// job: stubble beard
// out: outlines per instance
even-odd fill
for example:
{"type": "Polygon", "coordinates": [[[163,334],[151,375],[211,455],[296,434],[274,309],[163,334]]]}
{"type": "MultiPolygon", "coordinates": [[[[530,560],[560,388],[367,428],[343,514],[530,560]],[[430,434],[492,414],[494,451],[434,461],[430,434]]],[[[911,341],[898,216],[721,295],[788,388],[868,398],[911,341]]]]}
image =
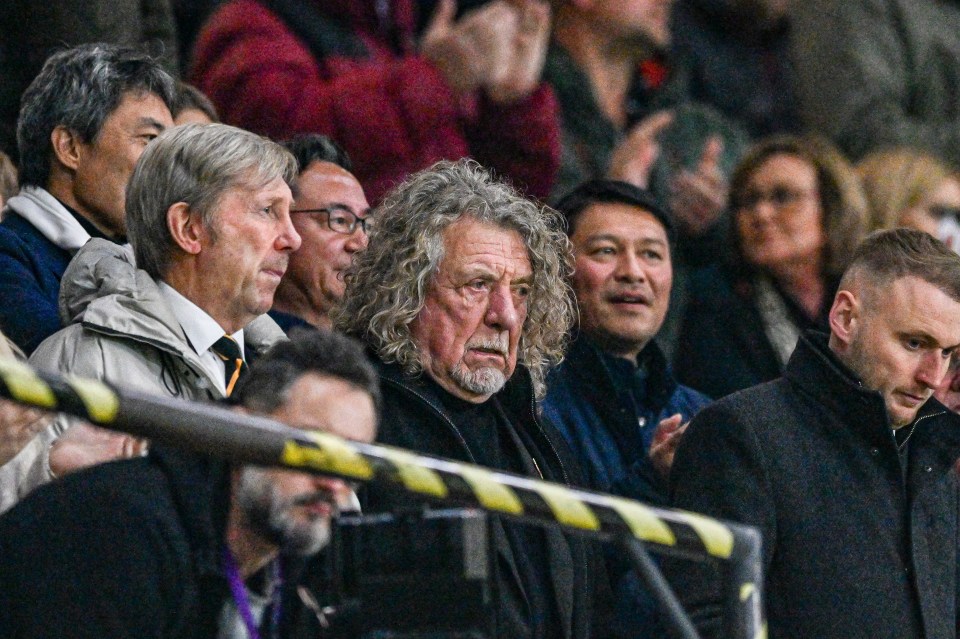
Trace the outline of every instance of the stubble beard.
{"type": "Polygon", "coordinates": [[[279,496],[270,481],[260,469],[252,468],[244,468],[241,472],[236,495],[240,509],[244,513],[247,523],[253,531],[286,553],[304,557],[313,555],[321,550],[329,543],[331,535],[330,518],[322,517],[305,522],[299,522],[291,511],[300,501],[310,501],[317,498],[323,498],[331,503],[335,503],[331,495],[328,500],[325,495],[310,495],[306,499],[288,500],[279,496]]]}

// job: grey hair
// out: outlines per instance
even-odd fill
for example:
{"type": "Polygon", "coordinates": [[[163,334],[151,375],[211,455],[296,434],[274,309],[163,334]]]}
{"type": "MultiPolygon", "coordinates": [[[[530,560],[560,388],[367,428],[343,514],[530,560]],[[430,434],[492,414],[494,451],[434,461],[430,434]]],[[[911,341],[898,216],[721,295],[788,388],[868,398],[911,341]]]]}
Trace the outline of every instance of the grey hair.
{"type": "Polygon", "coordinates": [[[170,109],[174,103],[176,94],[175,81],[154,58],[133,48],[100,43],[82,45],[56,53],[48,58],[40,72],[23,94],[17,129],[17,138],[20,156],[20,185],[45,187],[49,179],[52,149],[51,134],[55,128],[61,125],[75,132],[87,143],[95,140],[105,121],[128,93],[157,95],[170,109]]]}
{"type": "Polygon", "coordinates": [[[176,246],[167,226],[167,211],[173,204],[184,202],[197,212],[205,228],[214,229],[213,216],[220,199],[227,191],[236,187],[261,188],[279,177],[290,185],[297,175],[296,160],[288,151],[278,144],[253,133],[223,124],[193,125],[173,128],[160,135],[143,152],[133,172],[126,194],[126,218],[128,237],[133,247],[137,266],[158,279],[165,274],[176,246]]]}
{"type": "Polygon", "coordinates": [[[408,178],[385,198],[375,212],[377,223],[371,234],[368,249],[355,255],[352,266],[345,272],[346,290],[342,301],[331,313],[336,327],[367,342],[385,362],[396,362],[410,375],[422,373],[421,354],[411,335],[410,324],[419,314],[444,255],[443,232],[463,216],[515,231],[522,237],[533,271],[533,285],[527,301],[527,315],[521,333],[518,361],[529,370],[537,397],[543,397],[547,370],[561,361],[575,313],[568,281],[572,268],[571,246],[563,230],[563,220],[555,211],[522,198],[513,188],[494,179],[489,172],[470,159],[454,162],[442,161],[408,178]]]}

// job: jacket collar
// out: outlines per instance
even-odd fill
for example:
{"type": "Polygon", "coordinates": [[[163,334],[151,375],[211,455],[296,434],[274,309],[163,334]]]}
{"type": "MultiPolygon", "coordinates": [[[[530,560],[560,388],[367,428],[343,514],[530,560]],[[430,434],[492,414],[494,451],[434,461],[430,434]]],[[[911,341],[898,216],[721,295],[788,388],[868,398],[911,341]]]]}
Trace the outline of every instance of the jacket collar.
{"type": "MultiPolygon", "coordinates": [[[[801,336],[796,349],[787,364],[784,376],[805,394],[812,397],[831,412],[873,442],[888,443],[892,429],[881,392],[864,388],[859,380],[829,349],[826,335],[815,331],[809,331],[801,336]]],[[[914,423],[925,420],[922,427],[918,426],[918,432],[927,429],[930,421],[926,418],[950,413],[943,405],[931,397],[920,409],[914,423]]]]}
{"type": "MultiPolygon", "coordinates": [[[[610,395],[610,389],[616,387],[602,359],[602,349],[582,334],[577,334],[572,342],[566,356],[568,364],[572,367],[578,379],[594,397],[602,397],[610,395]]],[[[654,412],[659,412],[668,402],[678,385],[670,370],[665,356],[655,341],[651,340],[638,356],[638,363],[643,363],[647,368],[647,394],[648,408],[654,412]]]]}
{"type": "MultiPolygon", "coordinates": [[[[384,362],[375,351],[368,350],[371,361],[375,362],[382,379],[416,393],[429,403],[446,418],[456,424],[455,418],[446,411],[438,393],[444,391],[437,385],[427,381],[423,374],[416,376],[407,375],[398,364],[384,362]]],[[[523,366],[518,364],[513,374],[507,381],[503,388],[488,401],[498,401],[507,410],[515,415],[520,414],[525,410],[533,411],[535,406],[532,381],[529,371],[523,366]]]]}

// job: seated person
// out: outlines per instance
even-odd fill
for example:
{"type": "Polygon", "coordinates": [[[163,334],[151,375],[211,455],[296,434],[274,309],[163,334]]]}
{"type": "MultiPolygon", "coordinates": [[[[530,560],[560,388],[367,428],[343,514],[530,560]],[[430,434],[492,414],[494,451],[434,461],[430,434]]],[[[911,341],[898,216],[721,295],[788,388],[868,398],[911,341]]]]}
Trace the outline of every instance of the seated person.
{"type": "MultiPolygon", "coordinates": [[[[147,457],[96,466],[43,487],[0,518],[0,627],[8,637],[102,638],[255,637],[290,636],[284,628],[297,618],[301,600],[290,560],[313,555],[329,542],[331,517],[356,500],[343,480],[293,471],[237,464],[156,445],[147,457]],[[266,583],[256,584],[251,575],[266,572],[266,583]]],[[[232,398],[242,410],[264,414],[302,430],[329,432],[348,439],[371,443],[376,432],[379,395],[375,374],[357,344],[335,333],[303,333],[265,353],[245,374],[232,398]]]]}
{"type": "Polygon", "coordinates": [[[864,233],[867,209],[861,186],[848,161],[826,141],[785,135],[760,141],[739,164],[732,178],[731,201],[732,251],[726,262],[702,271],[692,278],[688,305],[684,313],[676,355],[676,370],[679,381],[715,398],[779,377],[804,328],[826,328],[826,316],[842,271],[864,233]]]}
{"type": "Polygon", "coordinates": [[[20,193],[9,200],[0,229],[0,327],[28,355],[46,338],[62,327],[57,306],[61,280],[71,258],[92,236],[122,243],[127,235],[124,200],[126,187],[137,160],[149,142],[173,123],[170,112],[174,97],[174,81],[153,59],[133,50],[106,45],[84,45],[52,55],[24,94],[19,119],[20,193]]]}
{"type": "Polygon", "coordinates": [[[277,289],[270,315],[285,331],[300,325],[331,329],[329,311],[342,298],[344,290],[343,272],[350,266],[353,255],[367,246],[368,233],[372,223],[370,208],[362,188],[352,172],[352,164],[344,151],[328,137],[317,135],[303,135],[282,143],[297,159],[298,176],[291,186],[295,202],[291,214],[291,219],[302,240],[301,247],[291,255],[289,267],[277,289]]]}
{"type": "MultiPolygon", "coordinates": [[[[266,314],[272,304],[274,292],[300,239],[288,216],[292,198],[288,183],[295,174],[295,159],[279,145],[254,134],[221,124],[179,126],[163,134],[143,153],[127,189],[127,220],[132,252],[106,241],[92,240],[76,256],[66,274],[61,300],[64,317],[73,323],[41,344],[30,360],[37,368],[101,379],[147,392],[193,399],[218,399],[229,395],[247,360],[286,336],[266,314]]],[[[42,436],[49,441],[38,461],[53,476],[86,465],[140,453],[143,442],[58,417],[42,436]]]]}

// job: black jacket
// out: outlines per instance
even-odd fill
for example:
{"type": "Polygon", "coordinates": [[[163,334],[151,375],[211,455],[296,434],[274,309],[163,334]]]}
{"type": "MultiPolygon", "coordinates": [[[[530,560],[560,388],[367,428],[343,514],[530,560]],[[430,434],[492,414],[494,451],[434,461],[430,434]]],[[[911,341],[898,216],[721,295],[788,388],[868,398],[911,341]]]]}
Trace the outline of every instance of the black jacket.
{"type": "MultiPolygon", "coordinates": [[[[957,636],[957,555],[960,496],[954,464],[960,454],[960,419],[932,398],[921,408],[907,444],[904,471],[881,394],[866,390],[832,354],[823,335],[810,332],[802,338],[781,379],[730,396],[703,410],[692,422],[680,446],[671,475],[671,495],[677,507],[756,526],[763,532],[767,614],[771,639],[796,638],[949,639],[957,636]]],[[[691,609],[706,637],[724,636],[719,630],[717,580],[707,576],[701,566],[670,564],[678,594],[691,609]]]]}
{"type": "MultiPolygon", "coordinates": [[[[378,442],[407,448],[415,451],[476,464],[475,455],[457,425],[457,415],[449,414],[437,394],[443,391],[430,382],[405,375],[398,366],[385,363],[374,357],[380,376],[383,406],[378,442]]],[[[561,483],[582,485],[579,472],[558,433],[538,417],[529,373],[519,366],[502,391],[489,400],[502,418],[506,419],[525,451],[524,467],[503,469],[561,483]]],[[[560,618],[563,638],[579,639],[590,636],[590,622],[593,612],[593,592],[597,570],[601,570],[595,547],[578,537],[565,535],[552,528],[543,528],[551,582],[560,618]]],[[[500,601],[498,616],[500,621],[499,636],[520,639],[530,636],[529,616],[536,613],[528,609],[528,593],[524,592],[511,550],[498,543],[496,567],[500,601]]],[[[371,494],[367,511],[390,508],[383,496],[371,494]]],[[[493,517],[494,526],[520,526],[493,517]]]]}
{"type": "MultiPolygon", "coordinates": [[[[0,518],[0,638],[36,637],[136,639],[215,638],[222,609],[230,595],[221,560],[229,501],[229,467],[224,463],[155,446],[147,458],[114,462],[87,469],[41,487],[0,518]]],[[[305,617],[296,599],[294,581],[288,578],[283,603],[284,626],[305,617]]],[[[281,627],[282,636],[293,636],[281,627]]]]}

